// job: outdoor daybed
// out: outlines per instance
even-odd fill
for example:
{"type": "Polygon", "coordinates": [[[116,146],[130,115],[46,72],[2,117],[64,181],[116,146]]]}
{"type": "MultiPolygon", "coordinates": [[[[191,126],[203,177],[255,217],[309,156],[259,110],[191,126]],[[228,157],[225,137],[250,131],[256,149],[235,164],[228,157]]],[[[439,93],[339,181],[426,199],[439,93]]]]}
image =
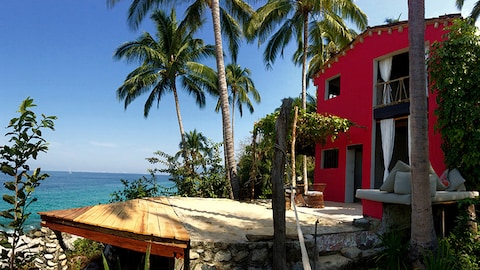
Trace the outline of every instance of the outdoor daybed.
{"type": "MultiPolygon", "coordinates": [[[[385,203],[409,205],[411,204],[411,189],[410,166],[400,161],[399,160],[379,189],[358,189],[356,192],[356,197],[360,199],[385,203]]],[[[465,184],[465,180],[460,174],[458,170],[454,169],[450,171],[445,171],[440,178],[435,173],[431,167],[430,172],[430,189],[432,204],[450,203],[467,198],[473,198],[479,196],[479,191],[466,191],[465,184]]]]}
{"type": "MultiPolygon", "coordinates": [[[[411,175],[409,165],[399,161],[392,170],[379,189],[358,189],[356,192],[356,197],[362,199],[363,215],[371,217],[381,219],[383,228],[406,227],[410,225],[410,221],[411,187],[411,175]]],[[[439,229],[444,237],[447,231],[446,218],[446,206],[455,204],[457,201],[468,198],[474,198],[479,196],[479,191],[466,191],[465,180],[456,168],[450,171],[445,171],[440,178],[436,174],[430,166],[430,194],[432,203],[440,212],[439,229]]]]}

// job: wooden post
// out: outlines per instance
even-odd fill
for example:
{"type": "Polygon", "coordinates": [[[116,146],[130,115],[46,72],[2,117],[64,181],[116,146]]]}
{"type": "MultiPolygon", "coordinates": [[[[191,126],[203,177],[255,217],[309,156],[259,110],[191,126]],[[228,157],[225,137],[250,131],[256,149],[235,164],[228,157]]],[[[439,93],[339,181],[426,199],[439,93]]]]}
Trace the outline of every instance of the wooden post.
{"type": "Polygon", "coordinates": [[[476,221],[476,216],[475,205],[473,204],[469,204],[466,209],[468,218],[467,225],[467,227],[471,233],[477,233],[478,229],[478,225],[476,221]]]}
{"type": "Polygon", "coordinates": [[[299,107],[295,106],[294,111],[294,115],[292,127],[292,133],[291,152],[291,182],[293,187],[297,187],[296,178],[296,158],[295,153],[296,133],[296,127],[298,115],[298,108],[299,107]]]}
{"type": "Polygon", "coordinates": [[[257,157],[256,148],[257,133],[256,122],[254,125],[252,140],[252,166],[250,175],[251,187],[250,191],[251,197],[251,201],[253,201],[255,197],[255,186],[257,170],[257,164],[256,155],[257,157]]]}
{"type": "Polygon", "coordinates": [[[273,257],[273,270],[286,270],[286,249],[285,245],[286,237],[285,210],[286,211],[285,192],[284,188],[285,182],[286,147],[287,147],[286,138],[290,113],[292,105],[292,99],[284,99],[282,102],[281,110],[276,122],[275,129],[276,134],[275,141],[272,172],[272,200],[273,218],[274,234],[273,257]]]}

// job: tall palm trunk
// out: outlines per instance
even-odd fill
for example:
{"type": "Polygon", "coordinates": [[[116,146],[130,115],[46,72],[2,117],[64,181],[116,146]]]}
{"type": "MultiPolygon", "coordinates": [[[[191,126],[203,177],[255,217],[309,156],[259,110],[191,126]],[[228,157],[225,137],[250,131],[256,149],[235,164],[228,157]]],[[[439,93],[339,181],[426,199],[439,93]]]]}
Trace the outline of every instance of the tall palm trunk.
{"type": "Polygon", "coordinates": [[[411,136],[412,140],[411,144],[412,192],[411,241],[411,258],[415,266],[421,266],[418,259],[424,250],[432,249],[436,244],[436,240],[432,213],[429,182],[429,168],[427,106],[426,87],[425,55],[424,34],[425,28],[424,13],[425,11],[424,0],[408,0],[409,12],[409,43],[410,49],[409,53],[410,99],[411,136]]]}
{"type": "Polygon", "coordinates": [[[177,118],[178,121],[181,138],[182,145],[182,149],[183,157],[186,158],[186,148],[185,150],[186,144],[185,137],[185,133],[183,125],[183,121],[182,121],[180,109],[178,95],[176,87],[176,85],[173,85],[172,90],[173,93],[176,110],[177,118]]]}
{"type": "Polygon", "coordinates": [[[235,108],[236,94],[236,90],[233,86],[232,91],[232,104],[231,113],[232,111],[231,120],[231,128],[232,140],[234,143],[234,139],[235,121],[235,108]]]}
{"type": "MultiPolygon", "coordinates": [[[[304,17],[304,21],[303,44],[303,48],[302,71],[302,108],[305,112],[306,110],[306,97],[307,99],[306,92],[306,79],[307,81],[306,74],[307,61],[308,39],[309,28],[308,24],[309,16],[307,12],[304,17]]],[[[308,183],[307,160],[307,156],[303,154],[303,174],[304,190],[305,194],[308,190],[308,183]]]]}
{"type": "Polygon", "coordinates": [[[230,198],[235,199],[239,199],[239,191],[240,189],[236,166],[236,162],[234,156],[234,144],[232,136],[230,121],[230,114],[228,98],[228,92],[226,80],[225,69],[223,54],[223,48],[221,34],[219,2],[218,0],[212,0],[211,4],[215,43],[216,53],[216,58],[218,77],[219,92],[220,96],[223,127],[223,134],[227,160],[227,168],[230,178],[230,198]]]}

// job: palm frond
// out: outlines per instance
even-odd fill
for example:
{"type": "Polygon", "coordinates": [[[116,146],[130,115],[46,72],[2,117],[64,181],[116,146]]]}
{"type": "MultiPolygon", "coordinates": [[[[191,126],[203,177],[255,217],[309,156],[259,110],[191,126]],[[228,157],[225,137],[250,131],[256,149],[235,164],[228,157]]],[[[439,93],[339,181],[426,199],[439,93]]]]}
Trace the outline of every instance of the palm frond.
{"type": "Polygon", "coordinates": [[[241,27],[238,23],[233,17],[229,15],[225,9],[220,9],[220,16],[222,28],[222,33],[226,38],[228,42],[228,48],[233,61],[236,61],[238,53],[239,48],[240,40],[243,35],[241,27]]]}

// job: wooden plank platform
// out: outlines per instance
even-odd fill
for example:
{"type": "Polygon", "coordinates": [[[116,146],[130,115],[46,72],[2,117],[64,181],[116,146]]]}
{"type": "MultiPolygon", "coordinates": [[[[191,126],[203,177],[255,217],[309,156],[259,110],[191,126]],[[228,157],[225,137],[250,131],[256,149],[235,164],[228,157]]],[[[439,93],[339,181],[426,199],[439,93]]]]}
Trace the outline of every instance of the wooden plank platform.
{"type": "Polygon", "coordinates": [[[63,210],[57,210],[39,213],[42,220],[41,225],[56,231],[60,231],[76,235],[100,242],[141,252],[146,252],[148,246],[151,246],[151,254],[167,257],[183,258],[188,255],[188,251],[190,240],[189,234],[179,219],[166,197],[138,199],[122,202],[106,204],[63,210]]]}

